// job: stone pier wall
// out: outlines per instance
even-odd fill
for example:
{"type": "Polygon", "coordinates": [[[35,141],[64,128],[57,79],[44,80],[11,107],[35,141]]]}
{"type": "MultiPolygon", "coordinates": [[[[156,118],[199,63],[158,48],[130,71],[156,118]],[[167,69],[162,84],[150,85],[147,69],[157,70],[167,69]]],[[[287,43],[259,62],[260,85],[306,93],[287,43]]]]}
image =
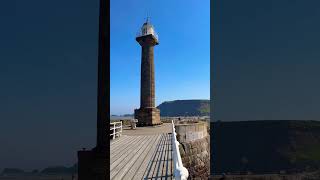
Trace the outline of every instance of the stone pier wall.
{"type": "Polygon", "coordinates": [[[181,154],[183,165],[188,169],[189,173],[189,179],[207,179],[210,175],[210,137],[208,131],[207,122],[195,122],[197,123],[191,122],[193,123],[178,124],[176,125],[177,139],[180,143],[179,149],[181,154]]]}
{"type": "Polygon", "coordinates": [[[177,139],[180,143],[185,142],[190,142],[195,140],[204,138],[208,136],[208,125],[207,123],[202,121],[194,122],[184,121],[186,122],[181,121],[183,122],[177,123],[176,127],[177,139]]]}
{"type": "Polygon", "coordinates": [[[210,175],[210,139],[208,135],[207,137],[190,142],[186,142],[182,143],[181,144],[179,148],[182,158],[183,165],[188,169],[189,173],[189,177],[192,179],[207,179],[210,175]]]}

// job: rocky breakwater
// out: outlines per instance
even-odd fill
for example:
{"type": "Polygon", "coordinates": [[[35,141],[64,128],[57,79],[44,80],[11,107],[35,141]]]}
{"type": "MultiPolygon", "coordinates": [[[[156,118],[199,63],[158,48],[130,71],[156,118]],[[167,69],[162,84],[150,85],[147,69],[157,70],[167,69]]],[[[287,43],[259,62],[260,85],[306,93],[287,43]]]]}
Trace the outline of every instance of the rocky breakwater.
{"type": "Polygon", "coordinates": [[[203,121],[176,121],[175,126],[177,135],[177,139],[180,143],[179,149],[182,159],[183,165],[188,169],[189,173],[189,179],[208,179],[210,172],[210,140],[208,127],[208,123],[203,121]]]}

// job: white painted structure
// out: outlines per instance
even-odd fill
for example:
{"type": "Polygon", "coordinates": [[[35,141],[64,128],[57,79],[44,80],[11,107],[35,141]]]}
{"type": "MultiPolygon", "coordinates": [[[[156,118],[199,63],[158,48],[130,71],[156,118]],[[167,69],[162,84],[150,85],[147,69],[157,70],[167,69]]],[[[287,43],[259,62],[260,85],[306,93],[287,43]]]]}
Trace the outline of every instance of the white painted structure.
{"type": "Polygon", "coordinates": [[[113,137],[114,140],[116,137],[120,137],[122,133],[122,127],[123,129],[122,125],[122,121],[118,122],[116,122],[110,123],[110,130],[112,130],[112,133],[109,135],[113,137]],[[120,130],[117,130],[118,129],[120,130]]]}
{"type": "Polygon", "coordinates": [[[179,142],[177,141],[176,134],[177,136],[175,129],[174,121],[172,120],[172,152],[174,168],[174,179],[177,180],[187,180],[187,179],[189,175],[188,171],[183,165],[179,149],[179,142]]]}
{"type": "Polygon", "coordinates": [[[158,42],[158,36],[155,30],[154,29],[153,25],[150,23],[148,19],[147,20],[143,25],[140,30],[139,32],[138,30],[137,37],[139,37],[149,35],[150,35],[150,34],[154,36],[157,40],[158,42]]]}

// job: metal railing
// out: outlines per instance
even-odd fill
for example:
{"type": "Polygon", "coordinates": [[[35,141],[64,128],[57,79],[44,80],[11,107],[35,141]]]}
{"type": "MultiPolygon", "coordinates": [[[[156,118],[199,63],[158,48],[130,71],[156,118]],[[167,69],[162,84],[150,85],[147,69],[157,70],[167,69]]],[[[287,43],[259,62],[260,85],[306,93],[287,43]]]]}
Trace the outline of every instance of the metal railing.
{"type": "Polygon", "coordinates": [[[110,123],[110,130],[113,132],[109,135],[114,137],[112,138],[114,139],[117,137],[115,136],[120,137],[122,133],[122,121],[118,122],[116,122],[110,123]],[[120,124],[120,126],[118,125],[117,127],[117,124],[120,124]],[[121,130],[116,130],[119,129],[121,130]]]}
{"type": "Polygon", "coordinates": [[[172,119],[172,143],[173,155],[174,173],[174,179],[177,180],[187,180],[188,176],[189,176],[189,172],[188,171],[183,165],[179,149],[179,144],[181,144],[177,141],[176,134],[177,136],[175,129],[174,121],[172,119]]]}
{"type": "Polygon", "coordinates": [[[138,31],[136,34],[136,38],[137,37],[145,36],[151,34],[157,39],[158,42],[159,40],[158,35],[155,31],[151,32],[148,31],[147,33],[143,33],[142,31],[138,31]]]}

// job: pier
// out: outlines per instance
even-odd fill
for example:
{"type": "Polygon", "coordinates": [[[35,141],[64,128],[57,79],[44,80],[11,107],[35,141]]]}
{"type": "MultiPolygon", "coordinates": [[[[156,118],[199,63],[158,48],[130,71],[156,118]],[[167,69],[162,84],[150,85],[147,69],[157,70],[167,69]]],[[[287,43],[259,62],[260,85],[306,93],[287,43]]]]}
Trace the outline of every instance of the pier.
{"type": "Polygon", "coordinates": [[[187,179],[188,175],[188,171],[183,167],[180,155],[177,150],[178,145],[173,133],[174,129],[174,123],[165,123],[161,125],[145,127],[139,127],[135,129],[131,129],[130,127],[123,127],[121,136],[111,140],[110,153],[110,178],[116,180],[124,179],[122,180],[161,179],[187,179]]]}

